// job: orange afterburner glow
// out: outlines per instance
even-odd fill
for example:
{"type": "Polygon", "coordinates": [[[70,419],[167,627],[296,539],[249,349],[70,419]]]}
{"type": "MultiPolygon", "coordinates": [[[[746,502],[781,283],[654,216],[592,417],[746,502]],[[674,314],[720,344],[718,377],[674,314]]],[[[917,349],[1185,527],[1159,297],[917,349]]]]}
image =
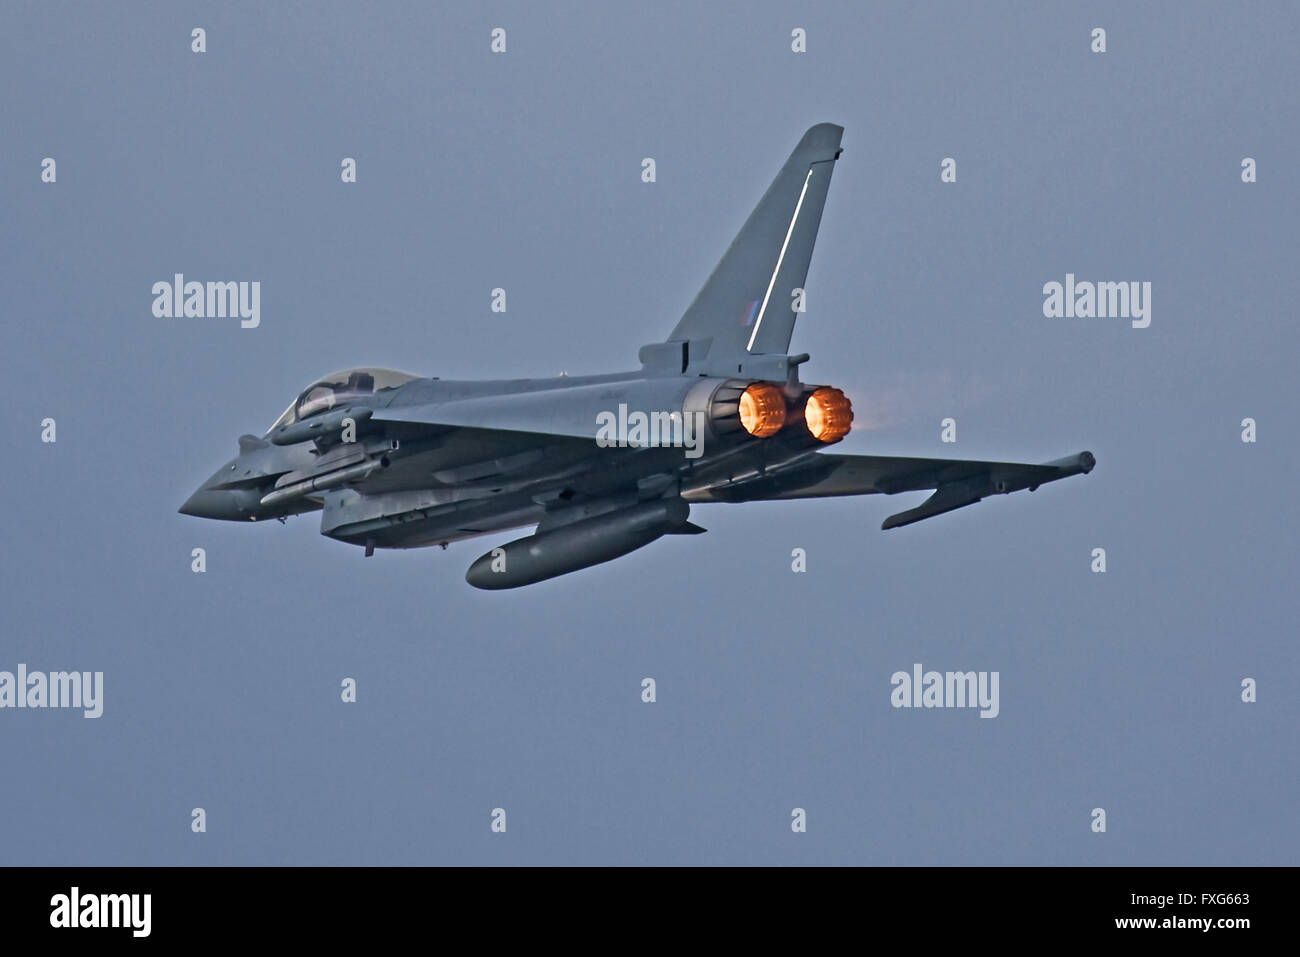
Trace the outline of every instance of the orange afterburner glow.
{"type": "Polygon", "coordinates": [[[819,387],[807,399],[804,412],[806,425],[812,436],[821,442],[828,443],[837,441],[845,436],[850,430],[853,419],[851,404],[842,391],[831,387],[819,387]]]}
{"type": "Polygon", "coordinates": [[[739,415],[742,426],[749,433],[757,437],[766,437],[776,434],[785,424],[786,405],[782,390],[775,385],[764,383],[755,383],[748,386],[739,398],[739,415]]]}

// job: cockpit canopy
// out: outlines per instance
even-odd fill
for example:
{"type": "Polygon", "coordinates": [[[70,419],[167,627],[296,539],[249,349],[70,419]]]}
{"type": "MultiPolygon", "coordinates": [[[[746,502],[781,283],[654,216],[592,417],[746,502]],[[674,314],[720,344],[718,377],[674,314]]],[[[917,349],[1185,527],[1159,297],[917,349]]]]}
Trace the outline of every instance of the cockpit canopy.
{"type": "Polygon", "coordinates": [[[279,428],[339,406],[357,398],[362,398],[400,386],[420,377],[395,370],[372,368],[344,370],[321,378],[304,389],[267,431],[267,435],[279,428]]]}

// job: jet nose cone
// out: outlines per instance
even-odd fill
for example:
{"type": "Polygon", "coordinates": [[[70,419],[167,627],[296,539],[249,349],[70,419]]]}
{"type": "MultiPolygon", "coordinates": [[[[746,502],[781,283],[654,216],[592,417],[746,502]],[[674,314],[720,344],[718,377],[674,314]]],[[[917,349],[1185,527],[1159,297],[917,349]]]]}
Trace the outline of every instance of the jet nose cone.
{"type": "Polygon", "coordinates": [[[196,492],[189,497],[178,509],[179,514],[202,517],[198,515],[198,504],[197,499],[200,492],[196,492]]]}
{"type": "Polygon", "coordinates": [[[223,511],[223,502],[221,493],[204,488],[200,488],[193,493],[182,505],[178,510],[180,514],[206,518],[218,518],[224,516],[217,514],[223,511]]]}
{"type": "Polygon", "coordinates": [[[216,490],[205,487],[201,487],[190,496],[178,510],[180,514],[211,519],[226,520],[239,520],[249,518],[252,510],[246,496],[231,490],[216,490]]]}

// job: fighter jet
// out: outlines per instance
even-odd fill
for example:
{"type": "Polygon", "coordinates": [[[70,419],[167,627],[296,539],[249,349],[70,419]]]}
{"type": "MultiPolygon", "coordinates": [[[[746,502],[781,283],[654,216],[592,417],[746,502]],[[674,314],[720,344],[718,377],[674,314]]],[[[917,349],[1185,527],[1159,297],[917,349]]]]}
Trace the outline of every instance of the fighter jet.
{"type": "Polygon", "coordinates": [[[306,387],[262,436],[242,435],[237,456],[217,470],[179,509],[184,515],[255,522],[320,510],[322,534],[365,550],[427,547],[535,525],[533,533],[493,548],[471,564],[465,579],[479,589],[503,589],[532,584],[614,559],[671,534],[698,534],[706,530],[690,520],[692,505],[933,491],[922,503],[885,518],[882,529],[897,528],[1000,495],[1092,471],[1096,459],[1086,451],[1041,464],[840,454],[825,451],[848,435],[853,421],[851,402],[840,388],[802,382],[801,368],[810,356],[788,352],[844,128],[826,122],[807,130],[667,340],[640,348],[640,369],[603,375],[457,382],[382,369],[353,369],[327,376],[306,387]]]}

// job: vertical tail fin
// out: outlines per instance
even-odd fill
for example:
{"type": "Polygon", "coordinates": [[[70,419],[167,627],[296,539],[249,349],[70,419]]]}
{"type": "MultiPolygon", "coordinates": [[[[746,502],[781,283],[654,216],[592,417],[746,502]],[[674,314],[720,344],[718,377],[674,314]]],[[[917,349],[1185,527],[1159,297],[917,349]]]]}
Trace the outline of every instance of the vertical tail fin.
{"type": "Polygon", "coordinates": [[[839,155],[843,127],[827,123],[814,126],[806,132],[669,337],[668,343],[689,343],[680,348],[692,367],[721,367],[738,365],[751,355],[787,353],[794,326],[794,290],[804,286],[835,160],[839,155]]]}

